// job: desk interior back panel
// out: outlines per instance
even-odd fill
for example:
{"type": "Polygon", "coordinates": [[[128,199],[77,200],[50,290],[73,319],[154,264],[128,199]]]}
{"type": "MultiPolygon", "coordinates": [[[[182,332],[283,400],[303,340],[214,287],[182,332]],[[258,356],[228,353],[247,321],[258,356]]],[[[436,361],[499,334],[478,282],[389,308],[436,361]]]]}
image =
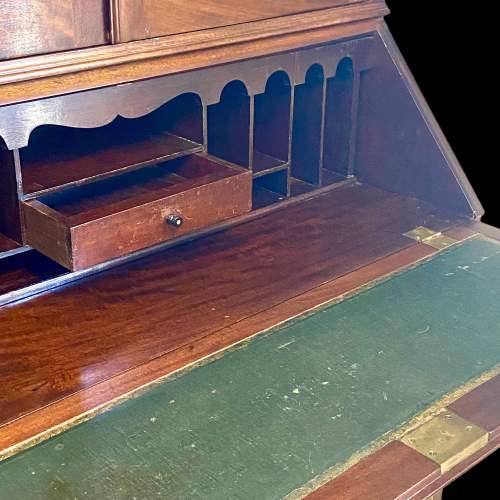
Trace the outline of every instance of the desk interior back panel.
{"type": "Polygon", "coordinates": [[[107,498],[280,498],[335,465],[339,465],[389,431],[394,430],[446,394],[496,366],[500,360],[500,245],[476,238],[451,249],[429,261],[336,304],[283,325],[205,365],[182,374],[100,416],[7,461],[0,466],[0,481],[5,498],[78,497],[107,498]]]}

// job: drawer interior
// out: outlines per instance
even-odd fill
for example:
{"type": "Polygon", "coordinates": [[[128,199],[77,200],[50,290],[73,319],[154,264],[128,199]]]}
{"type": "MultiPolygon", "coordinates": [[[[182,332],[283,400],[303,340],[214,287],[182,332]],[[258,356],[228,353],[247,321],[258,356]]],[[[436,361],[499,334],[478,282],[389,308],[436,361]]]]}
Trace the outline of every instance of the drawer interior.
{"type": "Polygon", "coordinates": [[[89,184],[42,196],[37,200],[65,217],[70,225],[81,224],[160,199],[175,195],[191,189],[240,174],[242,169],[215,160],[207,156],[197,155],[191,155],[119,175],[89,184]]]}

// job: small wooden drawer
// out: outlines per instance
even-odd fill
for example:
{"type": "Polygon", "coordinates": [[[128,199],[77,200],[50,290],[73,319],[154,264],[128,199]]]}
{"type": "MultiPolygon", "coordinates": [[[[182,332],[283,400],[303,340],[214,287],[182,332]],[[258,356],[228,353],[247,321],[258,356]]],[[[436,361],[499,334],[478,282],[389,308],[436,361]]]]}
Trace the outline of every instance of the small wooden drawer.
{"type": "Polygon", "coordinates": [[[71,270],[80,270],[172,239],[245,213],[251,210],[252,173],[247,170],[203,154],[196,154],[111,178],[23,202],[26,243],[71,270]]]}

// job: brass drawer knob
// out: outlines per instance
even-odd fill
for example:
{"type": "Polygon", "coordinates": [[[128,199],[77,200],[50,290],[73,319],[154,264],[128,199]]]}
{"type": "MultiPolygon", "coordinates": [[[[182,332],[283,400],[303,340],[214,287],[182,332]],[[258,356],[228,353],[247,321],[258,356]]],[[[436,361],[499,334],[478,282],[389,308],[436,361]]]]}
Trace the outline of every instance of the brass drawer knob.
{"type": "Polygon", "coordinates": [[[177,228],[181,227],[183,223],[183,220],[181,216],[173,214],[167,216],[166,220],[167,224],[177,228]]]}

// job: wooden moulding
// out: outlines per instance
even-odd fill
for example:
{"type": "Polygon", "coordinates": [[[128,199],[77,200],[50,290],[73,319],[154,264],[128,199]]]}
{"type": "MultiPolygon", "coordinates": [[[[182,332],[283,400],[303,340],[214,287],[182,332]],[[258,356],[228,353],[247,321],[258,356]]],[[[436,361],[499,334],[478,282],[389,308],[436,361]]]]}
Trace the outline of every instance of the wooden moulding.
{"type": "Polygon", "coordinates": [[[200,99],[203,106],[210,106],[220,102],[223,91],[228,83],[238,80],[243,82],[249,96],[257,96],[265,94],[267,84],[271,75],[278,72],[286,73],[292,87],[305,81],[305,76],[309,67],[315,64],[322,65],[326,78],[335,76],[339,62],[347,57],[356,62],[359,72],[370,67],[371,52],[374,41],[370,35],[358,39],[331,44],[315,48],[264,57],[256,60],[252,60],[208,68],[202,71],[191,71],[180,74],[146,80],[127,85],[118,85],[35,101],[0,107],[0,135],[4,140],[8,149],[21,149],[28,145],[31,133],[39,126],[48,124],[79,128],[93,128],[110,124],[118,116],[131,119],[143,117],[183,94],[196,94],[200,99]]]}
{"type": "Polygon", "coordinates": [[[232,165],[219,162],[205,155],[193,155],[136,172],[131,172],[115,178],[95,183],[89,188],[77,188],[34,200],[22,202],[27,243],[69,269],[77,271],[183,235],[250,211],[251,207],[251,173],[232,165]],[[166,222],[169,215],[182,218],[182,226],[176,228],[166,222]]]}
{"type": "Polygon", "coordinates": [[[142,41],[0,62],[0,85],[4,85],[1,94],[0,105],[36,99],[94,88],[176,73],[241,60],[333,41],[375,31],[383,16],[389,12],[383,0],[369,0],[357,5],[351,5],[265,20],[142,41]]]}

